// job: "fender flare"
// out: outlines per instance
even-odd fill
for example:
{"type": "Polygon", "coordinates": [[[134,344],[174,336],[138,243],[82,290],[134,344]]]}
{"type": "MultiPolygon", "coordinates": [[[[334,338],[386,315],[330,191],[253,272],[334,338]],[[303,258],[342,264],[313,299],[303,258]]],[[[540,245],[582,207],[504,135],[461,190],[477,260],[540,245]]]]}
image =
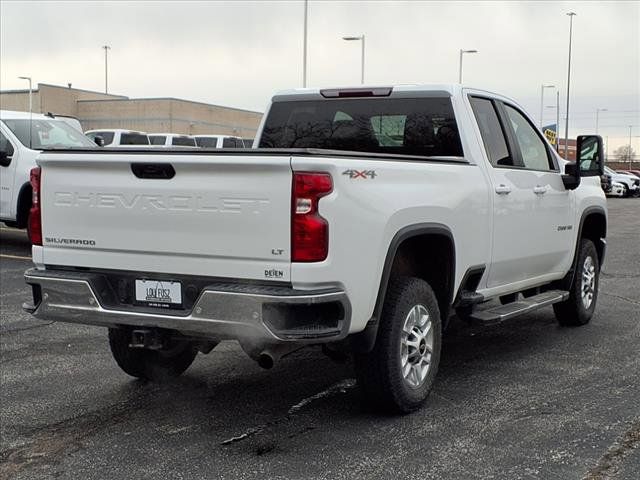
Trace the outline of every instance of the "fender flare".
{"type": "MultiPolygon", "coordinates": [[[[561,280],[562,285],[566,290],[573,282],[577,266],[578,256],[580,244],[580,240],[582,237],[583,226],[587,217],[593,214],[597,214],[602,215],[605,219],[605,230],[607,225],[606,222],[607,215],[605,209],[600,206],[589,206],[582,212],[579,225],[574,253],[570,271],[567,274],[563,280],[561,280]]],[[[606,244],[604,244],[602,248],[602,255],[600,259],[601,266],[604,261],[606,250],[606,244]]]]}
{"type": "Polygon", "coordinates": [[[381,316],[392,267],[399,247],[405,241],[410,238],[427,234],[444,236],[450,240],[453,250],[453,260],[451,266],[451,283],[449,297],[452,303],[454,297],[455,283],[456,253],[455,240],[452,231],[448,226],[438,223],[420,223],[406,226],[400,229],[394,236],[388,246],[382,273],[380,280],[378,292],[372,316],[363,330],[350,336],[350,344],[353,351],[360,353],[365,353],[370,351],[374,348],[379,323],[378,320],[381,316]]]}
{"type": "Polygon", "coordinates": [[[17,198],[16,203],[16,222],[19,228],[25,228],[28,222],[29,210],[31,207],[31,194],[27,195],[25,192],[31,189],[31,185],[30,182],[25,182],[20,188],[17,198]],[[25,208],[27,208],[26,218],[20,218],[25,208]],[[27,198],[26,203],[27,201],[26,207],[23,205],[25,196],[27,198]]]}

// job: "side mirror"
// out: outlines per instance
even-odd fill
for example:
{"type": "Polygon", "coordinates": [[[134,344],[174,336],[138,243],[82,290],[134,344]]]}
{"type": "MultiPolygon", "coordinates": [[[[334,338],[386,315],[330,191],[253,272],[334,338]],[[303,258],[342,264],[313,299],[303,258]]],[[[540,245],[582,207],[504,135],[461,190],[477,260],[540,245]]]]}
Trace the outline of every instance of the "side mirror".
{"type": "Polygon", "coordinates": [[[104,147],[104,138],[101,136],[95,136],[94,138],[94,142],[100,147],[104,147]]]}
{"type": "Polygon", "coordinates": [[[577,188],[580,184],[580,173],[575,162],[565,164],[565,173],[562,177],[563,184],[567,190],[572,190],[577,188]]]}
{"type": "Polygon", "coordinates": [[[581,177],[600,176],[604,174],[604,151],[602,137],[595,135],[585,135],[577,137],[577,147],[576,154],[579,167],[579,174],[581,177]]]}
{"type": "Polygon", "coordinates": [[[9,166],[13,158],[9,156],[7,151],[3,150],[1,151],[0,152],[0,166],[5,167],[9,166]]]}

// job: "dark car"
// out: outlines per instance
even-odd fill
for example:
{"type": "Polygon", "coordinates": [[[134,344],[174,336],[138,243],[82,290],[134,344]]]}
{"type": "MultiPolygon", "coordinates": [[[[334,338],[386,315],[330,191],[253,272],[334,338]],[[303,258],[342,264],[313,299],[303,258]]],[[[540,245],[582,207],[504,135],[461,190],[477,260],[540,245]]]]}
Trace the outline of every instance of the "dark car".
{"type": "Polygon", "coordinates": [[[606,174],[604,174],[600,176],[601,182],[601,187],[605,193],[609,193],[611,191],[612,185],[611,176],[606,174]]]}

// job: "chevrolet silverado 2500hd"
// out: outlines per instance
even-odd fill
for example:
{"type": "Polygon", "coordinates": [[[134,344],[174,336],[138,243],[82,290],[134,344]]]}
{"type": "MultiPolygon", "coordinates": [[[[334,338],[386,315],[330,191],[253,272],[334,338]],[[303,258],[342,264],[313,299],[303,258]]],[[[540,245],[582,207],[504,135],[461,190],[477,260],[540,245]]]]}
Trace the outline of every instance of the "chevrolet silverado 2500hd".
{"type": "Polygon", "coordinates": [[[424,403],[438,369],[443,333],[452,314],[483,324],[498,322],[552,304],[560,325],[585,325],[594,313],[598,291],[598,277],[605,253],[607,211],[599,177],[604,163],[601,137],[578,137],[578,164],[562,161],[518,104],[503,96],[453,85],[287,91],[275,96],[261,124],[255,150],[72,150],[42,153],[31,176],[34,194],[31,230],[35,268],[26,272],[26,282],[33,287],[33,300],[25,308],[42,319],[106,326],[115,360],[128,375],[153,379],[183,373],[199,351],[208,353],[222,339],[237,339],[247,353],[266,368],[283,355],[308,344],[325,344],[325,350],[353,351],[358,382],[371,401],[394,411],[411,411],[424,403]]]}

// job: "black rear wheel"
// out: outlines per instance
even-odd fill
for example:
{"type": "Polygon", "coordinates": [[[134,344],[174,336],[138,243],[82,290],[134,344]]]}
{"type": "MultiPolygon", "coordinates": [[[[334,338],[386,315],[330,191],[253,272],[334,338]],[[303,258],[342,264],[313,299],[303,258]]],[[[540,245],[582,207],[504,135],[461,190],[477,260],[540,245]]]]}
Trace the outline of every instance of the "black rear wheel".
{"type": "Polygon", "coordinates": [[[112,354],[119,367],[126,373],[134,377],[156,381],[163,381],[181,375],[193,362],[197,354],[197,350],[189,341],[168,339],[161,349],[154,350],[142,348],[130,347],[132,329],[126,328],[110,328],[109,333],[109,342],[112,354]]]}
{"type": "Polygon", "coordinates": [[[437,371],[440,358],[442,329],[437,298],[428,283],[421,279],[410,277],[398,277],[390,281],[386,295],[375,344],[373,350],[368,353],[355,355],[355,365],[358,382],[367,402],[387,411],[405,413],[413,411],[423,405],[432,387],[437,371]]]}

